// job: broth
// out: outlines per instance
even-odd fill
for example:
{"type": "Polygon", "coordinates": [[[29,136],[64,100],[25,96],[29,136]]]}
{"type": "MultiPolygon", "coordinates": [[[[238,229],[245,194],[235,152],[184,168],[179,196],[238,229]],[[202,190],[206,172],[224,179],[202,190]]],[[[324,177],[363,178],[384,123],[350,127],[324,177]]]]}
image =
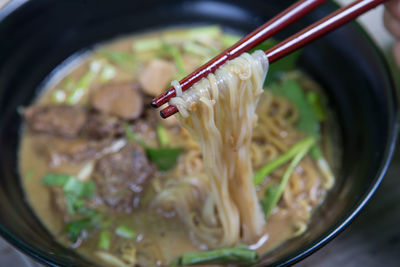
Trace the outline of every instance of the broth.
{"type": "MultiPolygon", "coordinates": [[[[158,206],[155,198],[181,178],[204,172],[200,147],[180,125],[176,118],[161,120],[157,111],[148,108],[151,98],[167,88],[171,79],[180,79],[223,49],[231,45],[238,37],[222,33],[219,27],[210,26],[202,28],[175,29],[123,38],[98,46],[80,59],[78,63],[67,67],[57,75],[60,79],[52,79],[32,107],[61,106],[60,110],[25,110],[26,125],[22,133],[19,157],[19,167],[27,199],[36,214],[59,242],[74,249],[88,259],[101,264],[135,266],[166,266],[185,253],[213,249],[193,236],[174,207],[158,206]],[[93,183],[95,190],[89,195],[78,195],[67,190],[66,182],[72,184],[78,180],[78,185],[93,183]],[[149,148],[168,150],[167,159],[150,159],[149,148]],[[89,226],[80,228],[77,238],[73,239],[71,222],[87,220],[89,226]],[[43,182],[43,178],[50,174],[59,178],[63,175],[64,184],[52,185],[43,182]],[[136,99],[134,104],[141,107],[126,108],[129,99],[136,99]],[[64,122],[62,118],[69,112],[74,119],[64,122]],[[121,105],[110,104],[115,97],[121,105]],[[83,111],[85,117],[80,124],[80,116],[83,111]],[[129,165],[130,156],[136,164],[129,165]],[[51,111],[56,113],[55,120],[51,116],[51,111]],[[76,111],[70,107],[79,107],[76,111]]],[[[324,188],[322,173],[310,155],[303,160],[315,168],[315,183],[303,177],[301,167],[297,168],[299,184],[317,183],[312,190],[296,194],[291,206],[287,206],[285,194],[268,219],[263,236],[258,244],[247,244],[261,255],[305,231],[298,222],[307,223],[315,210],[323,201],[331,185],[324,188]]],[[[339,155],[332,144],[336,137],[334,123],[324,104],[319,85],[297,69],[285,73],[277,72],[272,83],[281,84],[288,80],[295,81],[302,89],[304,94],[311,92],[318,97],[318,104],[325,112],[319,122],[321,137],[319,141],[324,157],[335,170],[335,159],[339,155]]],[[[259,104],[258,112],[276,112],[283,106],[290,110],[297,110],[296,104],[286,97],[267,89],[259,104]],[[267,111],[262,108],[271,98],[278,103],[267,111]]],[[[278,139],[285,144],[284,151],[296,143],[284,142],[289,135],[297,143],[307,135],[284,121],[278,139]]],[[[279,181],[286,164],[272,172],[257,188],[257,196],[261,200],[267,187],[279,181]]],[[[252,164],[256,171],[272,160],[261,155],[261,159],[252,164]]],[[[252,142],[256,146],[261,146],[260,136],[255,135],[252,142]]],[[[257,128],[255,132],[259,134],[264,130],[257,128]]]]}

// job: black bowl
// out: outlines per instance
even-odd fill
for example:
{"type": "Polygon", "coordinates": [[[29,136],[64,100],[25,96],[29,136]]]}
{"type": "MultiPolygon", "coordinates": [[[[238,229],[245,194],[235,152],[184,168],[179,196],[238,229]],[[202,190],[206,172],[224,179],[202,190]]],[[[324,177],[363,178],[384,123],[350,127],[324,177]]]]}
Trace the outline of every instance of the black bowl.
{"type": "MultiPolygon", "coordinates": [[[[89,49],[95,44],[122,35],[170,26],[196,24],[221,24],[226,30],[247,33],[289,5],[291,1],[238,0],[234,1],[194,1],[66,0],[14,0],[0,12],[0,208],[0,231],[3,237],[18,248],[35,258],[50,265],[79,266],[93,265],[69,249],[63,247],[57,243],[36,217],[25,200],[17,168],[17,157],[21,120],[16,108],[30,104],[53,71],[73,54],[89,49]]],[[[319,248],[344,228],[362,208],[378,186],[386,170],[394,148],[397,129],[397,116],[395,92],[385,60],[368,36],[353,22],[305,48],[300,66],[323,85],[329,98],[329,103],[336,114],[341,128],[342,150],[341,168],[335,186],[320,209],[316,212],[306,233],[262,257],[261,265],[282,265],[294,263],[319,248]]],[[[338,7],[331,3],[319,9],[288,28],[277,37],[287,36],[338,7]]]]}

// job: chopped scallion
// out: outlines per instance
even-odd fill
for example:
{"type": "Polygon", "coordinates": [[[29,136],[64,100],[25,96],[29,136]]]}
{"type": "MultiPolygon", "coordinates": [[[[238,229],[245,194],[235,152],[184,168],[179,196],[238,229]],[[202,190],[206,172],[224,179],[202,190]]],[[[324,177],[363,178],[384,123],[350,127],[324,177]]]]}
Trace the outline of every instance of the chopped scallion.
{"type": "Polygon", "coordinates": [[[309,103],[313,109],[314,113],[319,121],[325,121],[327,116],[322,102],[322,96],[318,93],[314,91],[311,91],[306,94],[306,98],[309,103]]]}
{"type": "Polygon", "coordinates": [[[200,56],[205,58],[209,58],[212,54],[212,52],[209,48],[196,43],[192,41],[188,41],[183,43],[183,51],[189,54],[195,55],[196,56],[200,56]]]}
{"type": "Polygon", "coordinates": [[[52,92],[52,100],[56,103],[63,103],[66,99],[66,95],[65,91],[64,91],[60,89],[56,89],[56,90],[52,92]]]}
{"type": "Polygon", "coordinates": [[[95,190],[95,186],[93,181],[83,182],[80,181],[71,175],[65,174],[53,174],[49,173],[44,176],[41,180],[41,184],[48,186],[58,186],[63,187],[64,193],[73,194],[79,197],[84,197],[88,198],[92,196],[95,190]]]}
{"type": "Polygon", "coordinates": [[[187,253],[183,254],[180,258],[173,262],[173,265],[178,266],[184,266],[200,264],[231,264],[246,265],[248,266],[256,263],[258,259],[258,256],[256,252],[247,248],[238,247],[232,248],[226,248],[208,251],[200,252],[187,253]]]}
{"type": "Polygon", "coordinates": [[[128,227],[123,225],[121,225],[116,228],[115,233],[116,234],[121,237],[128,239],[131,239],[136,237],[137,235],[135,231],[128,227]]]}
{"type": "Polygon", "coordinates": [[[69,237],[72,242],[76,242],[80,235],[81,235],[82,231],[91,229],[93,226],[89,217],[84,219],[77,220],[75,221],[71,221],[66,224],[66,230],[69,237]]]}
{"type": "Polygon", "coordinates": [[[93,181],[83,182],[82,182],[75,178],[72,178],[68,180],[66,184],[64,184],[63,189],[65,193],[70,193],[75,195],[78,197],[84,197],[89,198],[93,195],[95,190],[95,186],[93,181]]]}
{"type": "Polygon", "coordinates": [[[46,174],[41,180],[41,182],[43,185],[50,186],[64,186],[73,176],[65,174],[54,174],[48,173],[50,174],[46,174]]]}
{"type": "Polygon", "coordinates": [[[159,170],[166,171],[172,168],[176,163],[179,156],[182,152],[182,148],[148,148],[147,150],[146,148],[147,155],[150,160],[156,164],[159,170]]]}
{"type": "Polygon", "coordinates": [[[299,151],[313,138],[306,138],[290,148],[290,149],[286,151],[275,159],[268,163],[263,167],[257,171],[256,172],[254,176],[254,184],[256,185],[260,185],[265,178],[267,176],[272,172],[284,164],[290,161],[295,155],[299,153],[299,151]]]}
{"type": "Polygon", "coordinates": [[[74,105],[78,103],[83,96],[88,90],[91,84],[94,80],[98,73],[91,70],[90,70],[84,74],[78,81],[74,88],[68,96],[66,100],[66,103],[70,105],[74,105]]]}
{"type": "Polygon", "coordinates": [[[296,167],[303,158],[314,144],[315,142],[313,138],[307,138],[302,144],[301,148],[299,149],[287,168],[284,173],[281,181],[279,185],[273,185],[268,188],[267,189],[263,198],[261,201],[261,204],[263,208],[266,219],[268,218],[274,208],[277,204],[284,190],[291,175],[296,167]]]}
{"type": "Polygon", "coordinates": [[[112,236],[111,232],[107,230],[102,230],[99,235],[98,246],[99,249],[108,250],[109,250],[111,244],[111,240],[112,236]]]}
{"type": "Polygon", "coordinates": [[[145,149],[149,148],[148,147],[148,146],[143,139],[136,135],[132,130],[129,124],[127,123],[124,124],[125,134],[126,136],[128,141],[134,141],[140,145],[145,149]]]}
{"type": "Polygon", "coordinates": [[[169,144],[169,140],[168,136],[167,131],[164,126],[163,126],[160,124],[158,124],[156,128],[157,132],[157,135],[161,146],[167,146],[169,144]]]}
{"type": "Polygon", "coordinates": [[[161,39],[159,38],[152,37],[152,38],[143,39],[135,40],[132,45],[132,49],[136,52],[138,53],[152,51],[161,49],[163,44],[161,39]]]}
{"type": "Polygon", "coordinates": [[[128,52],[119,51],[107,50],[102,50],[98,52],[100,53],[99,54],[107,59],[113,63],[120,66],[129,71],[131,71],[135,70],[137,66],[135,58],[133,54],[128,52]]]}
{"type": "Polygon", "coordinates": [[[171,56],[173,60],[178,71],[178,76],[177,78],[178,80],[184,77],[187,73],[183,60],[182,56],[178,48],[178,47],[165,43],[163,45],[163,52],[167,55],[171,56]]]}
{"type": "Polygon", "coordinates": [[[125,133],[128,141],[135,141],[145,149],[148,159],[156,164],[159,170],[165,171],[171,169],[175,165],[179,155],[181,154],[182,150],[181,148],[152,148],[147,145],[144,140],[139,137],[134,133],[130,127],[130,125],[126,123],[125,125],[124,123],[125,133]]]}
{"type": "Polygon", "coordinates": [[[214,40],[220,36],[222,32],[220,27],[215,25],[209,25],[211,26],[198,27],[186,30],[180,30],[168,31],[164,32],[162,36],[163,40],[169,43],[173,43],[187,41],[187,40],[198,41],[205,43],[209,43],[210,41],[214,40]]]}
{"type": "Polygon", "coordinates": [[[320,134],[319,129],[319,125],[317,117],[312,108],[299,84],[295,80],[289,79],[279,83],[274,83],[270,89],[273,93],[284,96],[296,106],[299,112],[299,119],[296,126],[305,133],[312,137],[316,140],[319,140],[319,136],[320,134]]]}
{"type": "Polygon", "coordinates": [[[106,82],[113,79],[116,75],[116,70],[113,66],[109,65],[105,65],[100,75],[100,81],[102,82],[106,82]]]}

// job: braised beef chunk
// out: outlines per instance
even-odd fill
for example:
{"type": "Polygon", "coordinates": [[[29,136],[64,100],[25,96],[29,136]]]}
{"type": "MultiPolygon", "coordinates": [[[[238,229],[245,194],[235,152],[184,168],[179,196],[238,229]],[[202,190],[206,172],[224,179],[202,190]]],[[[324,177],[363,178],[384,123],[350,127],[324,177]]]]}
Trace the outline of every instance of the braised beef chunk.
{"type": "Polygon", "coordinates": [[[139,117],[142,113],[143,109],[143,100],[142,95],[137,87],[134,83],[121,83],[117,84],[107,84],[100,88],[95,91],[91,96],[91,103],[94,108],[106,114],[110,115],[114,115],[120,117],[124,119],[135,119],[139,117]]]}
{"type": "Polygon", "coordinates": [[[158,59],[154,59],[142,70],[139,76],[139,82],[145,93],[154,96],[161,94],[166,88],[176,75],[176,69],[173,63],[165,60],[158,59]]]}
{"type": "Polygon", "coordinates": [[[87,122],[84,128],[84,133],[90,138],[99,139],[121,135],[124,133],[124,122],[117,117],[108,115],[94,111],[89,112],[87,122]]]}
{"type": "Polygon", "coordinates": [[[129,211],[138,205],[139,195],[147,183],[152,177],[155,171],[155,167],[150,164],[142,147],[133,143],[128,143],[120,152],[109,154],[97,161],[93,175],[93,180],[95,181],[98,194],[105,204],[117,210],[129,211]]]}
{"type": "Polygon", "coordinates": [[[54,168],[59,166],[60,164],[67,163],[75,165],[79,165],[86,161],[98,158],[110,151],[118,151],[121,147],[121,139],[111,140],[113,139],[94,140],[90,140],[83,138],[66,139],[46,136],[36,136],[33,149],[35,149],[36,153],[47,160],[49,164],[49,167],[54,168]]]}
{"type": "Polygon", "coordinates": [[[86,111],[82,108],[74,106],[61,105],[47,106],[35,106],[37,105],[26,108],[24,112],[25,121],[32,130],[39,132],[61,137],[72,138],[76,137],[80,132],[84,125],[86,121],[86,111]]]}

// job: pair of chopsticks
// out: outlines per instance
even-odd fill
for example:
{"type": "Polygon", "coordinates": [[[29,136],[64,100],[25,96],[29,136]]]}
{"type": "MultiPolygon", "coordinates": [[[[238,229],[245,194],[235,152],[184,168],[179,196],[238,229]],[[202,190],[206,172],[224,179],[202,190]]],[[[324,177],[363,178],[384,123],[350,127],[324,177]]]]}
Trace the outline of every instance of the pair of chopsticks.
{"type": "MultiPolygon", "coordinates": [[[[183,91],[187,90],[194,84],[211,73],[212,73],[227,61],[231,60],[248,51],[272,36],[327,1],[328,0],[299,0],[282,12],[264,24],[232,46],[199,68],[179,82],[183,91]]],[[[352,20],[387,0],[358,0],[336,11],[314,23],[269,49],[265,51],[270,64],[304,46],[352,20]]],[[[176,96],[175,88],[171,87],[170,89],[154,99],[151,104],[153,107],[157,108],[168,102],[171,98],[176,96]]],[[[178,112],[175,106],[170,105],[159,112],[162,118],[166,118],[178,112]]]]}

